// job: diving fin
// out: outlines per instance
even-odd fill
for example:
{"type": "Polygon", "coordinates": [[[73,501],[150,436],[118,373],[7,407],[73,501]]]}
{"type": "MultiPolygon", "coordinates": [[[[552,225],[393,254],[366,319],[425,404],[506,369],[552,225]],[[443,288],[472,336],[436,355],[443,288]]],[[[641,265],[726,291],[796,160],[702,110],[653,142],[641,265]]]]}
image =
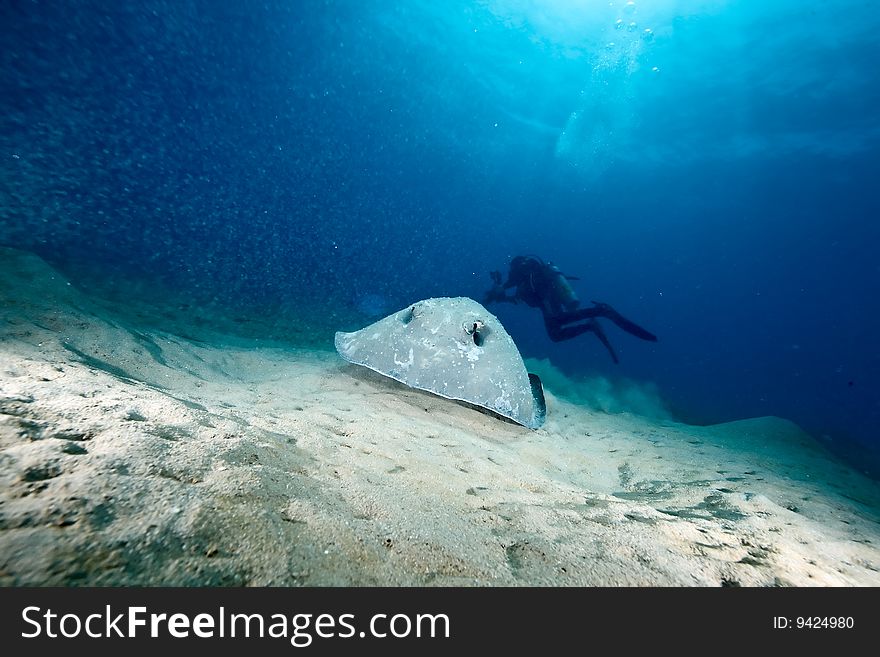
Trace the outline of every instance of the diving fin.
{"type": "Polygon", "coordinates": [[[641,339],[648,341],[656,342],[658,337],[622,316],[608,304],[592,301],[593,304],[602,310],[602,316],[610,320],[623,330],[641,339]]]}
{"type": "Polygon", "coordinates": [[[589,322],[590,330],[593,332],[606,348],[609,352],[614,363],[618,365],[619,360],[611,344],[598,321],[592,318],[589,322]]]}

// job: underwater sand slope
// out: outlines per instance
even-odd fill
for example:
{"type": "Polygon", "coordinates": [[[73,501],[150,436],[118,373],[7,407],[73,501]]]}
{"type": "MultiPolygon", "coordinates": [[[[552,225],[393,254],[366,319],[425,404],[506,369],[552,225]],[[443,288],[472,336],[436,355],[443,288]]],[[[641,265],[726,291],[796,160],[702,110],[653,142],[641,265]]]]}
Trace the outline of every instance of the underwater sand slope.
{"type": "Polygon", "coordinates": [[[841,464],[793,424],[777,418],[762,418],[706,428],[593,412],[548,394],[546,426],[535,432],[390,381],[343,361],[330,351],[308,351],[234,338],[194,341],[192,326],[167,324],[162,331],[123,317],[99,300],[84,296],[37,257],[6,249],[0,255],[0,583],[12,585],[879,585],[880,498],[876,484],[841,464]]]}

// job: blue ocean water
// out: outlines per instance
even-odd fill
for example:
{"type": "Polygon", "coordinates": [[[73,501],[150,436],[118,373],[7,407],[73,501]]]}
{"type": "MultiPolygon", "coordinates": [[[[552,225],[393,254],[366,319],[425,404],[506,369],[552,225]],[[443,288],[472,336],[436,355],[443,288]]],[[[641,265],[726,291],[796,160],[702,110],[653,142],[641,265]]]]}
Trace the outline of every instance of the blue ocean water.
{"type": "Polygon", "coordinates": [[[571,376],[596,375],[651,383],[681,418],[704,423],[762,415],[786,416],[843,452],[856,445],[880,450],[880,293],[878,163],[880,140],[880,10],[869,3],[723,0],[513,0],[428,2],[229,0],[40,2],[11,0],[0,7],[0,243],[37,252],[58,267],[109,279],[146,280],[215,307],[270,314],[284,308],[307,314],[319,299],[373,317],[429,296],[484,296],[491,270],[505,270],[513,255],[535,252],[581,280],[572,283],[582,299],[605,301],[659,336],[655,345],[606,328],[622,362],[614,366],[601,344],[589,335],[562,344],[549,341],[538,311],[521,306],[493,307],[526,356],[547,359],[571,376]]]}

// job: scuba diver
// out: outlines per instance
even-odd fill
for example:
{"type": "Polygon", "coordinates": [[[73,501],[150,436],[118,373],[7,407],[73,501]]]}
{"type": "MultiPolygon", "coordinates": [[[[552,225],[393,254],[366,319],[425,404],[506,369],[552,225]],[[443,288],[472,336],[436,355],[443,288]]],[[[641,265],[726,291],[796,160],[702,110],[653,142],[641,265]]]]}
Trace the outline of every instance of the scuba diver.
{"type": "Polygon", "coordinates": [[[597,319],[601,317],[609,320],[625,331],[643,340],[657,342],[656,336],[621,315],[607,304],[593,301],[593,308],[579,308],[580,302],[568,281],[579,278],[565,275],[551,262],[544,263],[538,256],[515,256],[511,262],[507,281],[503,283],[500,270],[489,273],[494,283],[484,299],[484,305],[496,302],[518,303],[523,300],[528,306],[541,308],[546,329],[551,340],[557,342],[573,338],[586,332],[593,332],[609,352],[615,364],[620,361],[597,319]],[[517,288],[511,297],[505,291],[513,287],[517,288]]]}

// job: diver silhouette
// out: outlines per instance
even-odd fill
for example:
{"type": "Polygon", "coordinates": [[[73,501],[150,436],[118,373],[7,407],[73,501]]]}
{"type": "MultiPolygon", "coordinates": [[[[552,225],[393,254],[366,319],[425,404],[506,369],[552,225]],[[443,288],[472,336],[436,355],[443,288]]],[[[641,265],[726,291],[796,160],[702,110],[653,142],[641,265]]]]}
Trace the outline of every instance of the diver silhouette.
{"type": "Polygon", "coordinates": [[[608,304],[594,301],[591,308],[579,308],[580,302],[568,281],[579,278],[565,275],[551,262],[546,263],[537,256],[515,256],[510,264],[507,281],[502,283],[501,271],[490,272],[493,284],[484,301],[484,305],[497,302],[517,303],[521,300],[529,306],[541,309],[548,336],[555,342],[567,340],[587,332],[593,332],[610,353],[614,363],[620,362],[597,318],[606,318],[628,333],[646,341],[658,341],[656,336],[621,315],[608,304]],[[514,295],[508,296],[506,290],[516,287],[514,295]]]}

